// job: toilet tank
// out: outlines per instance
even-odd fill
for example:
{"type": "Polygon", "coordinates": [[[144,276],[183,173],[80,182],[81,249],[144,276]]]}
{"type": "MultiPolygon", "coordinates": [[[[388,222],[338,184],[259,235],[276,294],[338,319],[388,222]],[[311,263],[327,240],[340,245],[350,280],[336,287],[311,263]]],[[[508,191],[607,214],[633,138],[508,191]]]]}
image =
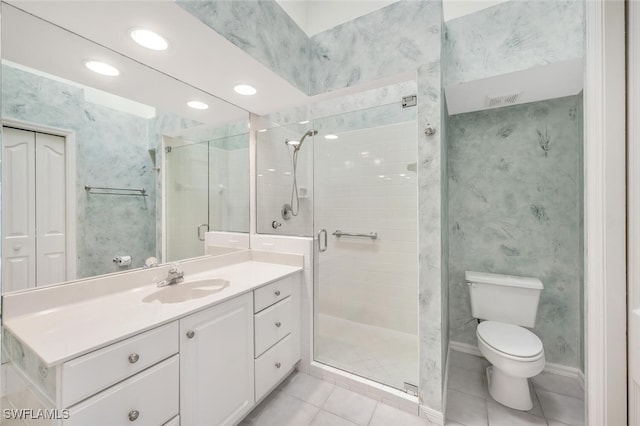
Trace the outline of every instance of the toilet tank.
{"type": "Polygon", "coordinates": [[[465,278],[469,286],[472,314],[476,318],[486,320],[492,320],[527,327],[534,327],[536,318],[539,299],[543,286],[542,282],[536,278],[514,276],[470,271],[465,271],[465,278]]]}

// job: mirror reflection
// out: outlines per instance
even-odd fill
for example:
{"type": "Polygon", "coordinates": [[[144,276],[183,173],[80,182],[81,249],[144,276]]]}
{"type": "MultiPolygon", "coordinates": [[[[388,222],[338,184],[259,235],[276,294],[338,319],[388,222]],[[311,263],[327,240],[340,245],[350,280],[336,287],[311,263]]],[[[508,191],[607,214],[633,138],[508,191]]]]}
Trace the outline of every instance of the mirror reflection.
{"type": "Polygon", "coordinates": [[[209,230],[249,232],[248,116],[245,111],[169,76],[2,2],[2,291],[7,292],[141,267],[149,257],[157,257],[160,261],[175,260],[204,254],[204,233],[209,230]]]}

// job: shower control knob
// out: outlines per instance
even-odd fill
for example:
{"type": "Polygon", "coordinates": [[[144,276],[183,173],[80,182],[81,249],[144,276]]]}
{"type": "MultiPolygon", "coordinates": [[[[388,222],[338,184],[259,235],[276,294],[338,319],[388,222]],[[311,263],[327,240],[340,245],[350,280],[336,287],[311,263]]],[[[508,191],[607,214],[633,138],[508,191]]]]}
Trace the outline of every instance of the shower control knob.
{"type": "Polygon", "coordinates": [[[128,413],[128,417],[130,421],[134,421],[138,419],[140,412],[137,410],[132,410],[128,413]]]}
{"type": "Polygon", "coordinates": [[[195,336],[195,332],[191,330],[190,330],[186,332],[186,336],[190,339],[191,339],[195,336]]]}
{"type": "Polygon", "coordinates": [[[281,223],[276,221],[277,220],[273,220],[271,225],[273,229],[276,229],[282,225],[281,223]]]}
{"type": "Polygon", "coordinates": [[[133,353],[129,355],[128,359],[131,364],[132,364],[136,363],[139,359],[140,358],[139,354],[135,353],[133,353]]]}
{"type": "Polygon", "coordinates": [[[276,362],[275,365],[275,367],[279,369],[280,367],[281,369],[281,364],[280,362],[276,362]]]}
{"type": "Polygon", "coordinates": [[[277,290],[274,292],[275,296],[280,296],[281,293],[280,290],[277,290]]]}
{"type": "Polygon", "coordinates": [[[279,328],[280,326],[281,328],[282,323],[281,325],[281,321],[280,323],[279,321],[275,323],[275,326],[279,328]]]}

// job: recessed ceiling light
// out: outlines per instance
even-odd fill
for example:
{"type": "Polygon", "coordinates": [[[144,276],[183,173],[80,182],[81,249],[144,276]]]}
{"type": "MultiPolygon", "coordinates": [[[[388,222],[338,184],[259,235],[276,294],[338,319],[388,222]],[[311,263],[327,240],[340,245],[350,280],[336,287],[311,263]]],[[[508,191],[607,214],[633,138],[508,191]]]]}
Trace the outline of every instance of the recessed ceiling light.
{"type": "Polygon", "coordinates": [[[297,123],[299,124],[307,124],[311,121],[307,120],[304,120],[306,121],[301,121],[297,123]]]}
{"type": "Polygon", "coordinates": [[[325,139],[332,140],[338,139],[338,136],[334,134],[328,134],[324,136],[325,139]]]}
{"type": "Polygon", "coordinates": [[[257,93],[257,90],[252,86],[245,84],[239,84],[234,87],[234,91],[239,94],[247,96],[254,95],[257,93]]]}
{"type": "Polygon", "coordinates": [[[168,49],[168,41],[158,34],[152,31],[145,29],[139,28],[135,28],[130,31],[130,35],[133,40],[137,43],[146,48],[153,50],[160,51],[168,49]]]}
{"type": "Polygon", "coordinates": [[[117,76],[120,74],[119,70],[111,65],[102,62],[90,60],[85,62],[85,66],[89,69],[93,71],[102,75],[109,76],[117,76]]]}
{"type": "Polygon", "coordinates": [[[195,109],[204,110],[208,109],[209,106],[205,103],[198,101],[190,101],[186,104],[190,107],[195,109]]]}

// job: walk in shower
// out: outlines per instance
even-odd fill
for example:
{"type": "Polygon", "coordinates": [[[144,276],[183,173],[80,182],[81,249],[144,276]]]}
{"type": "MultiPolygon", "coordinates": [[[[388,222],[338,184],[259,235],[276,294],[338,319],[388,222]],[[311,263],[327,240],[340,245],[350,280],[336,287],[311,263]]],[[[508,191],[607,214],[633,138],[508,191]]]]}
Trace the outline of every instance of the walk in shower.
{"type": "Polygon", "coordinates": [[[249,232],[249,177],[246,172],[249,168],[249,138],[247,133],[238,135],[219,138],[194,144],[179,138],[165,138],[165,161],[166,177],[164,182],[165,218],[164,236],[165,262],[204,255],[204,232],[209,231],[249,232]]]}
{"type": "Polygon", "coordinates": [[[404,108],[400,102],[313,120],[305,123],[274,128],[257,134],[257,228],[259,233],[314,237],[314,361],[402,390],[409,384],[418,385],[418,284],[417,223],[417,135],[415,108],[404,108]],[[285,206],[297,197],[299,201],[299,214],[287,216],[285,206]],[[297,161],[294,186],[294,156],[297,161]],[[305,136],[302,147],[295,144],[305,136]]]}

